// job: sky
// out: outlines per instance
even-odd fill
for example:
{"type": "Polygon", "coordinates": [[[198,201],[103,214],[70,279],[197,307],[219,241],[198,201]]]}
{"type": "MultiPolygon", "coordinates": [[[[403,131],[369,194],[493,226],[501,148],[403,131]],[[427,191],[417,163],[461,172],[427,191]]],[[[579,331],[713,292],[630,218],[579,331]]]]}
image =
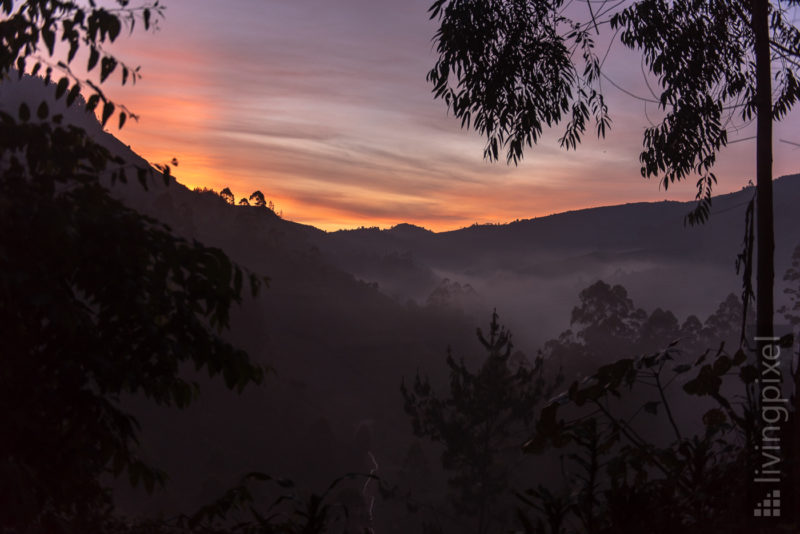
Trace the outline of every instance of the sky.
{"type": "MultiPolygon", "coordinates": [[[[695,180],[671,185],[666,192],[656,180],[642,179],[638,160],[644,128],[659,116],[655,106],[630,97],[607,82],[603,85],[613,123],[611,132],[601,141],[589,132],[577,151],[565,151],[558,146],[559,129],[548,132],[517,167],[483,160],[483,137],[461,127],[442,101],[434,99],[425,76],[436,60],[432,39],[437,25],[427,17],[428,0],[161,0],[167,9],[155,32],[138,31],[116,42],[113,51],[128,64],[141,66],[142,78],[133,86],[118,87],[108,80],[104,86],[108,93],[140,116],[139,121],[108,129],[150,162],[180,161],[174,172],[179,182],[191,187],[230,188],[238,199],[260,189],[285,218],[327,230],[365,226],[389,227],[405,221],[440,232],[480,223],[502,223],[576,209],[638,201],[689,200],[695,197],[695,180]]],[[[754,140],[741,140],[722,150],[716,169],[719,194],[739,190],[755,177],[754,140]]],[[[649,96],[638,55],[615,43],[604,68],[611,81],[638,95],[649,96]]],[[[775,128],[774,176],[800,172],[800,147],[779,140],[800,143],[800,123],[797,110],[775,128]]],[[[733,142],[755,135],[752,125],[728,133],[733,142]]]]}

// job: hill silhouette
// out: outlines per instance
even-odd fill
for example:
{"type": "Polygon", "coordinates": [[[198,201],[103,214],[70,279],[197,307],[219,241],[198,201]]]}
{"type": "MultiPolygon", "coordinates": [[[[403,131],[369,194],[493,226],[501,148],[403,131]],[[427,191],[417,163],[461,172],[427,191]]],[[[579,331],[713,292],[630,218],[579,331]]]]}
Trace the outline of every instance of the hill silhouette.
{"type": "MultiPolygon", "coordinates": [[[[269,288],[234,312],[230,337],[256,359],[275,368],[277,375],[263,388],[234,398],[221,386],[203,382],[201,401],[181,414],[156,409],[140,399],[127,399],[142,421],[144,454],[168,471],[173,479],[166,493],[152,500],[127,490],[119,497],[127,510],[169,511],[189,508],[217,495],[243,472],[256,469],[318,485],[343,472],[369,470],[368,453],[372,453],[380,465],[379,474],[390,479],[401,470],[404,456],[414,443],[399,395],[400,378],[411,376],[421,367],[432,370],[432,381],[445,379],[435,373],[448,345],[471,361],[475,331],[495,306],[514,335],[515,346],[528,356],[566,327],[578,292],[598,279],[625,286],[638,304],[648,309],[661,305],[681,315],[710,313],[729,292],[738,293],[741,283],[733,267],[743,239],[745,205],[752,196],[752,188],[714,198],[711,220],[700,228],[682,225],[691,203],[670,202],[640,203],[581,210],[501,225],[485,225],[438,233],[405,223],[386,230],[373,228],[329,233],[281,218],[268,208],[230,205],[213,192],[194,192],[173,180],[167,185],[156,175],[145,190],[137,183],[109,185],[113,194],[131,206],[168,224],[178,234],[220,248],[242,266],[271,277],[269,288]]],[[[800,215],[794,207],[800,199],[800,174],[775,180],[776,273],[779,281],[800,238],[800,215]]],[[[86,126],[114,152],[130,160],[143,161],[133,151],[77,111],[65,110],[68,119],[86,126]]],[[[11,108],[18,97],[47,97],[40,80],[24,79],[18,87],[0,86],[1,106],[11,108]]]]}

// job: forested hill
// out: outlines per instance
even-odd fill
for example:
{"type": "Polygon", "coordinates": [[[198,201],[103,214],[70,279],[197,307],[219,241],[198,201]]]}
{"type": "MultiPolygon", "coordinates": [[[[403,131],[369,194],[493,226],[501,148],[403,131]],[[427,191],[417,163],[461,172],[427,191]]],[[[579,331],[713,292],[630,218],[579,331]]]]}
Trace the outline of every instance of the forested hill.
{"type": "MultiPolygon", "coordinates": [[[[692,203],[667,202],[594,208],[496,226],[478,226],[441,234],[402,224],[388,230],[369,229],[328,233],[283,219],[267,207],[231,205],[215,191],[193,192],[173,180],[166,187],[159,176],[153,176],[146,191],[137,181],[113,186],[112,193],[133,207],[166,223],[176,234],[220,248],[247,269],[270,277],[269,288],[236,308],[227,337],[274,370],[265,387],[236,398],[221,385],[201,382],[202,397],[195,406],[179,413],[162,410],[141,399],[129,400],[141,421],[143,454],[172,476],[168,492],[151,501],[130,494],[120,499],[126,506],[170,513],[200,504],[224,491],[244,472],[255,470],[290,476],[311,487],[322,488],[337,474],[372,469],[367,452],[377,459],[382,477],[395,480],[415,442],[399,391],[400,382],[422,370],[440,384],[444,379],[447,347],[472,366],[485,356],[475,337],[475,327],[487,325],[493,307],[513,334],[515,347],[531,357],[548,341],[570,326],[570,313],[581,291],[600,279],[626,287],[635,304],[650,312],[658,307],[673,311],[681,321],[690,313],[707,318],[730,293],[739,293],[741,284],[733,263],[742,246],[746,203],[753,197],[751,189],[715,198],[710,221],[702,227],[686,227],[682,222],[692,203]]],[[[776,272],[779,280],[800,237],[800,175],[776,179],[776,272]]],[[[88,125],[105,145],[128,160],[142,161],[128,148],[83,115],[77,120],[88,125]]],[[[0,87],[0,107],[14,107],[14,96],[32,93],[0,87]]],[[[237,201],[253,191],[234,191],[237,201]]],[[[43,87],[39,80],[25,79],[30,86],[43,87]]],[[[259,187],[269,198],[269,183],[259,187]]]]}
{"type": "MultiPolygon", "coordinates": [[[[525,259],[532,259],[554,253],[560,256],[579,253],[617,254],[653,258],[688,259],[713,262],[722,261],[742,242],[745,210],[755,191],[750,187],[737,192],[714,197],[711,217],[705,224],[693,226],[684,224],[685,217],[694,206],[694,202],[645,202],[584,209],[503,224],[476,225],[458,230],[436,233],[408,224],[399,224],[393,228],[381,231],[373,228],[334,232],[323,239],[333,254],[343,249],[353,253],[410,252],[419,259],[432,265],[465,268],[485,267],[521,270],[530,265],[525,259]]],[[[774,182],[776,236],[778,249],[795,244],[800,237],[796,209],[800,196],[800,174],[777,178],[774,182]]]]}

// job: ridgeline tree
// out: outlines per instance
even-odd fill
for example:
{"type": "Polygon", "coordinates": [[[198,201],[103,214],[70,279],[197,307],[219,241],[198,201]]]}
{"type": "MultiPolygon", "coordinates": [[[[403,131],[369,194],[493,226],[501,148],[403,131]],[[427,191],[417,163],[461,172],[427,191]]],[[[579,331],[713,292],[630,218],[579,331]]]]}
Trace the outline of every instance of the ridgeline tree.
{"type": "Polygon", "coordinates": [[[259,207],[266,207],[266,202],[265,198],[263,194],[259,189],[251,194],[249,198],[253,205],[259,207]]]}
{"type": "MultiPolygon", "coordinates": [[[[573,150],[593,119],[598,135],[603,137],[611,122],[601,88],[603,58],[595,49],[595,37],[607,23],[628,48],[641,50],[646,65],[659,82],[658,106],[664,114],[660,122],[646,129],[640,158],[643,177],[658,177],[665,189],[673,182],[697,176],[697,207],[687,217],[688,223],[704,222],[709,216],[717,153],[728,143],[727,116],[739,115],[745,122],[755,118],[757,124],[756,145],[756,336],[764,340],[773,338],[774,244],[772,184],[772,124],[785,117],[800,96],[800,31],[794,24],[798,0],[686,0],[586,1],[586,19],[579,22],[566,15],[570,3],[562,0],[435,0],[429,12],[441,24],[434,37],[439,57],[429,76],[436,98],[442,98],[460,122],[486,136],[485,157],[495,161],[504,150],[507,162],[519,162],[525,149],[538,141],[544,128],[566,122],[560,145],[573,150]]],[[[752,241],[746,238],[745,273],[749,273],[752,241]]],[[[754,292],[747,278],[742,298],[749,300],[754,292]]],[[[800,481],[800,461],[794,461],[794,478],[800,481]]],[[[766,341],[758,342],[758,353],[762,355],[766,341]]]]}
{"type": "Polygon", "coordinates": [[[223,199],[229,204],[234,205],[235,203],[235,199],[234,195],[230,189],[231,188],[225,187],[219,194],[219,196],[223,199]]]}
{"type": "MultiPolygon", "coordinates": [[[[187,364],[222,377],[229,388],[238,390],[263,381],[266,370],[222,337],[233,305],[242,301],[248,282],[254,296],[266,279],[243,271],[220,250],[174,237],[168,227],[129,208],[111,196],[105,184],[134,176],[145,186],[159,174],[149,167],[139,168],[114,155],[59,115],[51,116],[46,100],[0,111],[0,324],[4,325],[0,369],[0,413],[3,437],[0,442],[0,529],[4,532],[101,532],[103,523],[113,516],[113,500],[101,476],[127,474],[132,485],[142,482],[149,491],[164,480],[164,473],[142,461],[137,454],[138,422],[119,406],[121,394],[140,394],[161,405],[187,406],[197,396],[197,385],[187,380],[182,370],[187,364]]],[[[121,72],[123,83],[138,76],[138,69],[127,67],[106,50],[126,26],[131,31],[137,22],[149,29],[161,9],[158,1],[133,8],[127,0],[118,0],[114,8],[51,0],[3,1],[1,8],[5,18],[0,23],[0,81],[5,82],[29,68],[33,75],[44,70],[46,84],[54,88],[56,98],[91,112],[102,102],[101,121],[105,124],[117,109],[121,128],[130,112],[106,98],[99,86],[116,70],[121,72]],[[88,51],[87,71],[101,65],[97,79],[78,80],[69,66],[81,46],[88,51]],[[56,40],[67,43],[66,61],[57,61],[56,40]],[[80,93],[83,88],[91,94],[84,103],[80,93]],[[64,75],[52,85],[54,71],[64,75]]],[[[169,166],[157,166],[169,182],[169,166]]]]}

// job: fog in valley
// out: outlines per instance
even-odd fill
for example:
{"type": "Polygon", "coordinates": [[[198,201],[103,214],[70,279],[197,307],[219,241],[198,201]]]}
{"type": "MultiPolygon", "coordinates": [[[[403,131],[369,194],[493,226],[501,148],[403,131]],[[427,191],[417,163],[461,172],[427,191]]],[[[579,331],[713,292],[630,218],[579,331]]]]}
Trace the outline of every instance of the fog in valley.
{"type": "MultiPolygon", "coordinates": [[[[774,179],[775,345],[791,355],[767,368],[756,356],[752,217],[756,186],[713,197],[707,222],[686,223],[697,202],[624,203],[440,232],[410,224],[400,211],[393,227],[326,231],[285,218],[267,190],[189,188],[182,184],[179,163],[146,162],[85,109],[91,101],[75,91],[17,71],[0,85],[2,189],[2,315],[9,349],[0,383],[6,390],[0,406],[12,432],[0,442],[0,533],[92,531],[95,518],[109,532],[432,534],[525,532],[539,534],[677,532],[686,524],[703,533],[708,521],[725,530],[738,523],[736,509],[755,499],[741,472],[771,480],[768,433],[755,418],[776,411],[790,451],[800,443],[790,376],[799,379],[794,332],[800,324],[800,173],[774,179]],[[783,400],[759,396],[759,384],[782,384],[783,400]],[[35,171],[48,178],[40,183],[26,177],[35,171]],[[763,449],[744,450],[763,437],[763,449]],[[23,108],[26,98],[46,104],[23,108]],[[769,371],[785,377],[769,383],[769,371]]],[[[103,97],[93,103],[106,119],[120,115],[103,97]]]]}

